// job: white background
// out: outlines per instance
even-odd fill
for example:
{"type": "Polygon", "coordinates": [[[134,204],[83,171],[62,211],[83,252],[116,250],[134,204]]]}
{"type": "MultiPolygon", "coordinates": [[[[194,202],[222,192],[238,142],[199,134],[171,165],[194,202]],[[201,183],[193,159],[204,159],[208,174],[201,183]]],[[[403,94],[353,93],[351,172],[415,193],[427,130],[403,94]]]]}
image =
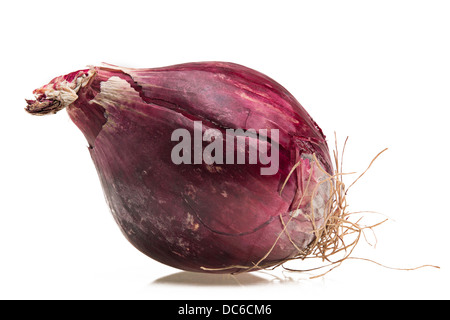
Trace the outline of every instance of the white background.
{"type": "Polygon", "coordinates": [[[0,102],[0,299],[383,299],[449,299],[449,175],[450,41],[450,3],[446,1],[78,1],[3,1],[0,6],[1,54],[0,102]],[[414,271],[390,270],[369,262],[352,260],[322,278],[309,280],[308,275],[277,271],[270,273],[259,272],[235,277],[194,274],[173,269],[147,258],[125,240],[109,212],[84,138],[64,111],[54,116],[34,117],[24,113],[25,98],[32,98],[32,91],[56,76],[103,62],[132,67],[157,67],[186,62],[216,60],[236,62],[263,72],[282,84],[299,100],[325,132],[332,149],[335,131],[341,144],[348,135],[344,171],[362,172],[374,156],[385,147],[389,148],[349,193],[350,210],[373,210],[388,216],[390,221],[375,229],[378,244],[375,249],[362,242],[355,254],[393,267],[408,268],[426,264],[439,265],[441,269],[425,268],[414,271]]]}

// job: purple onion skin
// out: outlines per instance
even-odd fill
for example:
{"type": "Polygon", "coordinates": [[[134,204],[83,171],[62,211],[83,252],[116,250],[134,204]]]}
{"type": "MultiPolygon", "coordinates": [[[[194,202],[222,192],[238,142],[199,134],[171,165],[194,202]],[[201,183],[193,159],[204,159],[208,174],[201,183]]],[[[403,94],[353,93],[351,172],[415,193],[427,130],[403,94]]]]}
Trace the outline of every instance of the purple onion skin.
{"type": "Polygon", "coordinates": [[[114,218],[125,236],[137,249],[154,259],[175,268],[198,272],[232,273],[241,270],[230,266],[252,266],[269,252],[262,265],[270,265],[294,256],[314,239],[310,205],[312,200],[317,204],[314,213],[315,227],[321,227],[326,213],[325,204],[329,199],[328,188],[322,187],[312,196],[313,189],[325,175],[311,160],[314,153],[324,171],[332,174],[332,165],[324,134],[296,99],[281,85],[261,73],[237,64],[220,62],[201,62],[149,69],[134,69],[109,66],[81,70],[55,79],[47,85],[35,91],[37,100],[28,100],[27,111],[33,114],[55,113],[65,106],[73,121],[84,134],[89,144],[89,150],[101,181],[105,196],[114,218]],[[279,129],[279,171],[273,175],[261,175],[262,164],[173,164],[170,153],[177,142],[171,141],[172,131],[184,127],[194,136],[194,121],[202,121],[203,129],[215,128],[225,134],[225,129],[279,129]],[[83,75],[85,83],[78,88],[76,100],[62,103],[49,94],[49,90],[59,91],[67,83],[73,87],[83,75]],[[301,165],[289,179],[280,195],[281,188],[293,166],[300,161],[301,165]],[[300,213],[296,209],[301,198],[300,213]]]}

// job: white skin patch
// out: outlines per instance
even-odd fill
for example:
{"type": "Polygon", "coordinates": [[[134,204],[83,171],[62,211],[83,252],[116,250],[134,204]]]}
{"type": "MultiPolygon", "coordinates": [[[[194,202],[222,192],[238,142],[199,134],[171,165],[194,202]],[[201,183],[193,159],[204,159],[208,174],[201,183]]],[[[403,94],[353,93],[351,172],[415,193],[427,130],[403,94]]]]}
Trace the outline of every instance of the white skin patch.
{"type": "Polygon", "coordinates": [[[194,216],[189,213],[187,213],[187,217],[186,221],[189,229],[195,231],[199,228],[199,224],[194,222],[194,216]]]}

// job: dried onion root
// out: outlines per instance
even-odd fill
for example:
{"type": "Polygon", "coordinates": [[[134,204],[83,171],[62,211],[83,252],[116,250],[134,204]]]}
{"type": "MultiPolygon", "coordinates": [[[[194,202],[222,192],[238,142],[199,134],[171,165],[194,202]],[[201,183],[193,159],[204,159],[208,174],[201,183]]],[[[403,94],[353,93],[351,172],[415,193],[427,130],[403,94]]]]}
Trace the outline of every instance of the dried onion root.
{"type": "MultiPolygon", "coordinates": [[[[357,218],[355,222],[351,220],[354,216],[365,213],[375,213],[371,211],[350,212],[347,197],[349,189],[367,172],[378,157],[389,148],[384,149],[375,156],[366,169],[347,188],[344,182],[343,176],[354,174],[356,172],[343,173],[343,157],[348,138],[345,141],[339,158],[337,139],[335,133],[335,148],[333,152],[335,172],[332,176],[322,168],[317,158],[313,155],[314,162],[318,165],[322,172],[328,177],[316,185],[312,196],[312,199],[321,183],[328,183],[331,188],[326,221],[323,226],[316,228],[314,216],[309,217],[314,226],[313,231],[316,238],[303,250],[298,248],[298,253],[295,257],[286,259],[275,264],[265,261],[277,244],[278,239],[284,234],[291,240],[287,227],[293,218],[292,215],[286,223],[280,214],[280,220],[284,227],[275,242],[267,253],[257,262],[251,266],[243,266],[235,265],[223,268],[213,269],[203,268],[201,269],[213,271],[232,269],[241,269],[233,274],[235,274],[257,270],[273,270],[281,266],[284,270],[295,272],[311,272],[326,268],[325,272],[311,276],[310,279],[322,277],[341,265],[345,260],[354,259],[368,261],[389,269],[400,270],[415,270],[426,267],[440,268],[429,264],[411,268],[402,268],[390,267],[370,259],[351,256],[362,237],[371,245],[366,235],[366,231],[370,230],[375,237],[374,228],[383,224],[389,220],[388,217],[372,225],[362,225],[362,217],[357,218]],[[305,260],[308,259],[321,259],[321,266],[307,269],[296,269],[285,266],[286,262],[294,260],[305,260]]],[[[285,181],[284,186],[300,165],[299,161],[292,169],[285,181]]],[[[297,207],[298,209],[303,199],[303,195],[297,207]]],[[[315,211],[312,207],[311,212],[313,216],[315,211]]],[[[311,200],[311,208],[314,201],[311,200]]],[[[296,246],[293,240],[291,244],[296,246]]]]}

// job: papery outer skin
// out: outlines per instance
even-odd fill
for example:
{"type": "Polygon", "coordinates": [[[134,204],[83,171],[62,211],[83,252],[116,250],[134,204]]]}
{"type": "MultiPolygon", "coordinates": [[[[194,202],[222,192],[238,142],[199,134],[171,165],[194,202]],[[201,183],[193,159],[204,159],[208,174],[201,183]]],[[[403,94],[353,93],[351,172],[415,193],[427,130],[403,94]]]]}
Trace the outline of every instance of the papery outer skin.
{"type": "MultiPolygon", "coordinates": [[[[91,68],[95,72],[88,84],[78,90],[78,99],[66,108],[71,118],[84,134],[90,146],[89,150],[98,172],[107,202],[116,221],[127,239],[139,250],[158,261],[180,269],[201,272],[206,268],[225,268],[235,265],[251,267],[267,254],[286,224],[287,229],[262,265],[273,264],[298,254],[298,248],[304,249],[314,238],[311,216],[311,196],[314,190],[318,191],[313,200],[315,227],[321,227],[330,196],[328,183],[317,184],[328,176],[322,170],[332,173],[332,166],[325,137],[320,129],[294,97],[278,83],[261,73],[236,64],[220,62],[202,62],[150,69],[134,69],[109,66],[91,68]],[[261,165],[200,164],[192,165],[187,164],[175,165],[171,159],[171,150],[178,142],[171,142],[171,134],[176,129],[185,128],[193,135],[194,121],[202,121],[203,129],[214,128],[225,133],[225,129],[278,129],[280,134],[279,149],[279,172],[273,176],[260,175],[261,165]],[[281,188],[292,168],[299,160],[301,164],[290,178],[280,195],[281,188]],[[312,153],[319,159],[320,169],[312,160],[312,153]]],[[[213,272],[235,272],[237,267],[213,272]]]]}

